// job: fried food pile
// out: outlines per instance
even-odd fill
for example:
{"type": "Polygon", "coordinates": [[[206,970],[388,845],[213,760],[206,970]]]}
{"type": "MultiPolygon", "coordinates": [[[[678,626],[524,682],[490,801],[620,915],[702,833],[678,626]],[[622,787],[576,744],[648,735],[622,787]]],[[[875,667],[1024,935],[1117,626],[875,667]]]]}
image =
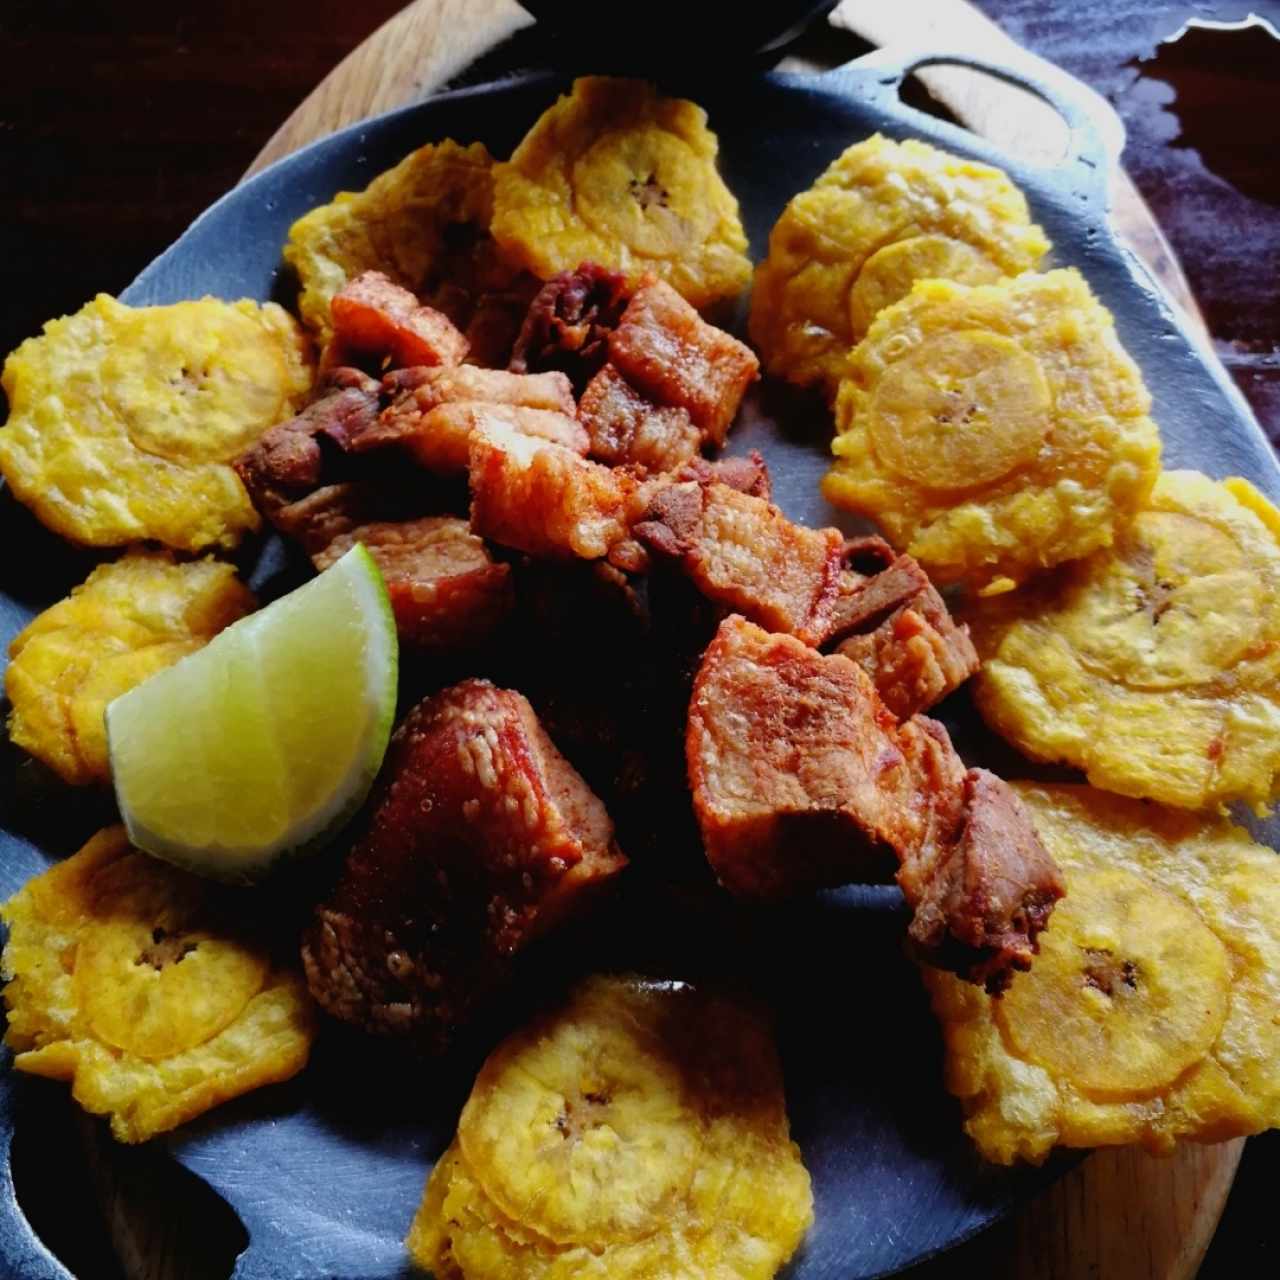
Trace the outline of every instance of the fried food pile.
{"type": "Polygon", "coordinates": [[[244,533],[257,529],[258,517],[229,463],[268,427],[291,413],[310,391],[312,377],[308,348],[296,322],[278,305],[207,298],[160,307],[131,308],[101,294],[75,315],[48,322],[41,337],[28,339],[7,359],[0,382],[9,400],[9,418],[0,431],[0,470],[15,494],[52,529],[75,542],[103,548],[149,538],[182,551],[233,547],[244,533]]]}
{"type": "Polygon", "coordinates": [[[541,116],[506,162],[495,167],[492,235],[510,258],[544,281],[590,260],[622,273],[633,286],[648,272],[657,275],[698,308],[737,296],[750,281],[751,267],[737,201],[716,170],[718,143],[702,108],[687,100],[664,98],[644,81],[585,76],[541,116]]]}
{"type": "Polygon", "coordinates": [[[134,551],[99,567],[66,598],[40,614],[10,642],[4,689],[11,705],[8,723],[10,740],[51,767],[68,783],[107,782],[110,775],[103,715],[109,701],[203,645],[225,627],[257,606],[251,593],[239,582],[233,565],[209,559],[176,563],[169,553],[134,551]]]}
{"type": "Polygon", "coordinates": [[[560,1280],[601,1275],[620,1280],[662,1275],[767,1280],[792,1256],[814,1218],[809,1176],[789,1135],[780,1066],[767,1025],[759,1013],[741,1002],[684,984],[625,977],[594,977],[580,984],[564,1006],[508,1038],[486,1060],[459,1121],[456,1140],[436,1163],[406,1243],[413,1260],[437,1276],[475,1280],[560,1280]]]}
{"type": "Polygon", "coordinates": [[[1023,195],[1000,170],[952,155],[913,139],[897,142],[877,134],[844,150],[809,189],[791,199],[770,234],[768,255],[756,270],[749,331],[770,373],[803,385],[818,384],[833,401],[845,371],[849,349],[862,339],[879,312],[907,295],[919,279],[951,279],[967,284],[985,284],[1035,268],[1050,246],[1041,229],[1032,222],[1023,195]]]}
{"type": "Polygon", "coordinates": [[[971,612],[984,663],[974,692],[987,721],[1032,758],[1066,761],[1083,769],[1094,786],[1192,809],[1208,809],[1242,799],[1262,813],[1275,797],[1280,764],[1280,547],[1275,532],[1280,514],[1244,480],[1213,481],[1196,472],[1178,471],[1162,474],[1148,502],[1110,547],[1023,591],[985,603],[971,612]]]}
{"type": "Polygon", "coordinates": [[[1226,819],[1193,815],[1074,786],[1014,785],[1067,880],[1067,895],[1057,909],[1035,966],[998,1001],[935,970],[922,971],[947,1040],[947,1087],[965,1103],[967,1130],[987,1160],[1042,1160],[1054,1146],[1137,1144],[1166,1153],[1180,1140],[1213,1142],[1274,1127],[1280,1116],[1280,860],[1226,819]]]}
{"type": "MultiPolygon", "coordinates": [[[[941,727],[915,717],[967,679],[977,662],[969,640],[915,561],[880,542],[796,525],[768,500],[768,470],[758,458],[711,463],[694,454],[669,471],[597,460],[595,444],[572,436],[601,377],[616,375],[660,412],[678,409],[708,448],[722,442],[757,366],[744,345],[707,323],[665,283],[645,277],[636,288],[589,264],[550,283],[531,307],[515,363],[536,372],[487,371],[446,364],[389,370],[379,381],[355,369],[334,369],[310,408],[270,431],[236,465],[264,512],[323,566],[363,536],[386,572],[402,636],[424,647],[457,652],[498,635],[508,611],[539,662],[509,667],[577,740],[586,769],[592,717],[581,705],[567,714],[563,686],[593,670],[576,650],[563,671],[550,653],[560,638],[546,616],[547,589],[573,600],[576,629],[607,614],[606,595],[628,602],[612,656],[646,673],[624,690],[646,704],[609,706],[624,724],[638,714],[663,727],[643,754],[666,760],[624,789],[616,771],[598,770],[609,799],[669,806],[683,794],[717,877],[734,894],[769,897],[878,875],[872,853],[894,861],[916,915],[911,938],[924,952],[995,991],[1028,964],[1061,886],[1052,863],[999,779],[965,771],[941,727]],[[795,816],[825,830],[830,853],[816,872],[791,865],[785,839],[759,842],[735,811],[748,796],[762,814],[787,805],[780,792],[802,784],[809,765],[755,649],[783,651],[795,677],[796,713],[836,688],[813,760],[827,778],[795,816]],[[402,477],[467,475],[469,518],[404,510],[386,520],[369,517],[386,490],[373,467],[392,464],[402,477]],[[702,743],[745,751],[753,763],[722,798],[702,743]],[[789,742],[770,779],[753,772],[781,723],[789,742]],[[743,681],[722,678],[735,658],[758,667],[743,681]],[[456,553],[458,573],[443,568],[444,546],[456,553]],[[684,738],[688,765],[671,767],[684,738]],[[572,386],[585,387],[575,419],[572,386]],[[755,716],[759,735],[740,733],[755,716]]],[[[305,947],[312,992],[338,1018],[441,1048],[509,976],[511,959],[564,912],[543,900],[561,893],[610,879],[622,866],[604,804],[552,746],[531,705],[517,692],[467,680],[420,704],[405,721],[384,767],[384,794],[305,947]],[[568,787],[580,796],[570,816],[536,798],[523,843],[504,827],[508,788],[548,797],[568,787]],[[477,733],[490,740],[491,773],[452,777],[453,759],[477,733]],[[568,823],[568,851],[551,853],[542,826],[568,823]],[[524,922],[514,933],[492,928],[493,921],[524,922]]],[[[383,359],[396,363],[395,324],[365,322],[367,331],[384,333],[383,359]]]]}
{"type": "Polygon", "coordinates": [[[973,287],[935,279],[918,283],[909,296],[882,312],[852,354],[836,403],[835,462],[822,487],[831,501],[876,519],[894,545],[911,553],[939,583],[962,582],[974,588],[1016,585],[1037,571],[1111,544],[1118,526],[1143,505],[1159,472],[1160,444],[1140,372],[1115,339],[1113,322],[1077,272],[1068,269],[973,287]]]}
{"type": "Polygon", "coordinates": [[[272,955],[280,942],[261,921],[250,925],[238,896],[132,849],[121,826],[100,831],[78,853],[31,881],[0,910],[9,933],[1,964],[9,1019],[4,1043],[15,1052],[15,1069],[71,1083],[73,1097],[89,1112],[110,1117],[112,1135],[121,1142],[142,1142],[262,1085],[289,1079],[305,1066],[315,1032],[313,1012],[300,977],[272,955]]]}
{"type": "MultiPolygon", "coordinates": [[[[296,566],[324,569],[363,544],[383,575],[405,658],[406,708],[369,801],[322,874],[306,884],[304,925],[269,924],[247,893],[216,889],[132,850],[118,829],[102,833],[3,907],[10,1044],[20,1068],[68,1080],[87,1109],[137,1142],[306,1062],[315,1007],[354,1030],[398,1041],[409,1055],[447,1054],[466,1033],[483,1034],[514,988],[537,987],[551,937],[573,951],[631,884],[761,905],[826,887],[897,880],[910,913],[904,945],[923,971],[946,1037],[949,1084],[987,1158],[1042,1160],[1054,1145],[1212,1140],[1277,1124],[1280,884],[1274,856],[1223,819],[1164,810],[1082,789],[1014,785],[961,760],[946,729],[926,714],[979,672],[975,698],[990,723],[1032,758],[1077,764],[1096,785],[1197,810],[1243,800],[1263,811],[1280,775],[1280,513],[1243,481],[1160,472],[1160,442],[1139,373],[1105,309],[1074,270],[1035,273],[1049,247],[1025,200],[1002,172],[908,141],[853,144],[782,213],[758,268],[749,330],[760,354],[712,321],[743,290],[752,271],[737,203],[717,170],[718,141],[695,104],[593,76],[553,103],[504,163],[478,144],[428,143],[356,193],[341,193],[298,220],[283,249],[300,285],[301,326],[276,305],[211,300],[132,310],[105,297],[50,325],[9,358],[10,421],[0,430],[0,471],[46,524],[82,544],[158,543],[181,553],[229,549],[264,522],[282,536],[296,566]],[[827,391],[835,406],[835,459],[822,490],[886,536],[803,525],[775,503],[763,456],[721,456],[763,361],[770,374],[827,391]]],[[[793,1254],[813,1219],[767,1021],[741,1001],[675,981],[594,977],[493,1052],[434,1171],[407,1244],[420,1264],[452,1279],[773,1275],[793,1254]]],[[[102,717],[108,701],[183,656],[254,605],[231,565],[134,545],[16,637],[6,678],[12,739],[71,781],[109,781],[102,717]]]]}

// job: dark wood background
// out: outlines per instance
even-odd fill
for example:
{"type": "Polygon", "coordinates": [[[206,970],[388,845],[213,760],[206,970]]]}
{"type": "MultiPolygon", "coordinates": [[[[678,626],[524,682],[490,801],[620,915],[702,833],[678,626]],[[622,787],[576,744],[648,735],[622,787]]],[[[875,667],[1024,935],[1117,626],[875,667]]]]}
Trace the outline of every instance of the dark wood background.
{"type": "MultiPolygon", "coordinates": [[[[97,291],[118,292],[210,202],[235,182],[276,127],[331,67],[401,5],[395,0],[206,0],[0,0],[0,355],[55,316],[76,309],[97,291]]],[[[1150,0],[977,0],[1017,40],[1092,84],[1115,104],[1129,130],[1124,162],[1178,251],[1220,354],[1280,447],[1280,44],[1264,31],[1197,31],[1165,44],[1191,16],[1233,22],[1253,10],[1280,26],[1280,4],[1270,0],[1192,4],[1150,0]]],[[[75,1132],[56,1105],[41,1117],[43,1133],[29,1136],[20,1191],[28,1193],[37,1222],[84,1280],[114,1277],[85,1176],[75,1167],[75,1132]]],[[[1280,1235],[1273,1204],[1280,1177],[1280,1134],[1250,1141],[1220,1229],[1201,1274],[1207,1280],[1280,1275],[1280,1235]]],[[[528,66],[551,60],[537,30],[517,38],[528,66]]]]}

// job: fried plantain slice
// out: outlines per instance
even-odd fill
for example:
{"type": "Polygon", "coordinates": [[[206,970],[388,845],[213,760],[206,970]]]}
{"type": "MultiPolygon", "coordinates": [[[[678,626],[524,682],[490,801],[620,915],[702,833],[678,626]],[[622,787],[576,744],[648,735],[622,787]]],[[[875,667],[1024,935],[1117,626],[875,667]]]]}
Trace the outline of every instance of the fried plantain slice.
{"type": "Polygon", "coordinates": [[[131,551],[117,561],[99,566],[66,598],[40,614],[11,642],[4,689],[12,705],[8,726],[11,740],[74,784],[108,780],[109,768],[103,716],[110,700],[201,646],[221,629],[256,607],[252,594],[239,582],[233,565],[212,560],[176,563],[168,553],[131,551]]]}
{"type": "Polygon", "coordinates": [[[164,306],[131,309],[103,293],[76,314],[47,323],[41,336],[26,340],[7,360],[1,380],[11,412],[0,434],[0,469],[15,493],[48,527],[80,544],[109,547],[148,538],[185,551],[231,546],[260,522],[229,462],[270,426],[292,415],[311,387],[310,351],[296,322],[278,305],[207,298],[164,306]]]}
{"type": "Polygon", "coordinates": [[[877,520],[894,546],[910,552],[939,584],[959,582],[988,591],[1009,588],[1039,570],[1110,545],[1120,524],[1144,503],[1159,472],[1160,442],[1140,372],[1116,340],[1112,318],[1074,269],[975,286],[934,279],[917,283],[909,296],[882,312],[853,353],[837,399],[835,459],[822,490],[833,503],[877,520]]]}
{"type": "Polygon", "coordinates": [[[493,158],[481,143],[463,146],[449,139],[418,148],[359,192],[340,192],[328,203],[311,210],[292,225],[282,254],[300,280],[299,310],[308,328],[323,342],[331,336],[330,302],[349,282],[367,271],[378,271],[448,317],[468,338],[473,359],[486,364],[499,354],[504,364],[535,286],[526,288],[490,236],[493,201],[493,158]],[[504,300],[510,303],[505,336],[493,331],[504,300]]]}
{"type": "Polygon", "coordinates": [[[9,1017],[5,1044],[15,1052],[16,1069],[71,1082],[73,1097],[89,1112],[109,1116],[113,1135],[122,1142],[141,1142],[261,1085],[286,1080],[304,1067],[314,1034],[312,1010],[299,974],[276,966],[228,892],[131,849],[122,826],[99,832],[75,855],[33,879],[0,909],[10,933],[0,962],[9,1017]]]}
{"type": "Polygon", "coordinates": [[[1050,246],[1041,229],[1031,221],[1024,197],[1001,170],[957,157],[915,140],[896,142],[877,134],[846,149],[809,188],[791,199],[770,234],[768,257],[756,268],[749,331],[770,372],[802,385],[818,384],[834,399],[850,347],[862,339],[880,311],[909,294],[916,280],[938,278],[982,285],[1035,268],[1050,246]]]}
{"type": "Polygon", "coordinates": [[[944,1032],[947,1088],[965,1103],[966,1129],[985,1158],[1007,1164],[1021,1158],[1039,1163],[1054,1146],[1082,1147],[1139,1143],[1151,1151],[1168,1153],[1179,1140],[1214,1142],[1280,1125],[1280,859],[1226,819],[1200,816],[1106,794],[1084,786],[1042,786],[1013,784],[1067,881],[1067,892],[1041,942],[1041,957],[998,1001],[942,972],[921,970],[944,1032]]]}
{"type": "Polygon", "coordinates": [[[738,1002],[677,983],[596,976],[580,984],[564,1008],[510,1037],[486,1061],[460,1120],[458,1137],[434,1169],[406,1244],[416,1262],[440,1275],[480,1280],[556,1280],[669,1276],[766,1280],[791,1256],[813,1219],[810,1181],[788,1132],[780,1068],[768,1029],[760,1015],[738,1002]]]}
{"type": "Polygon", "coordinates": [[[1244,800],[1263,813],[1276,796],[1280,760],[1280,513],[1244,481],[1215,482],[1194,471],[1161,474],[1148,503],[1120,533],[1114,545],[1023,591],[978,603],[968,612],[983,665],[975,687],[977,703],[988,723],[1029,756],[1078,765],[1096,787],[1197,810],[1244,800]]]}
{"type": "Polygon", "coordinates": [[[495,167],[493,234],[502,249],[543,281],[588,261],[622,273],[632,287],[651,271],[699,308],[739,295],[750,279],[751,267],[737,201],[716,170],[718,140],[708,128],[706,113],[691,101],[662,97],[644,81],[585,76],[540,117],[505,164],[495,167]]]}

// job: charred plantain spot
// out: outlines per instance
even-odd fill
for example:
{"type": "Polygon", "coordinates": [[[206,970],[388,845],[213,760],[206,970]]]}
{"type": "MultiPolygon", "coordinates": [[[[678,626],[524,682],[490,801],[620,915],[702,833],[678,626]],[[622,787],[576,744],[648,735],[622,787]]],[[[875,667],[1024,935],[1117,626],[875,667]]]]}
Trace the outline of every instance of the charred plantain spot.
{"type": "Polygon", "coordinates": [[[668,209],[670,196],[666,188],[658,182],[654,173],[650,173],[646,179],[632,178],[629,182],[629,193],[645,211],[654,206],[668,209]]]}
{"type": "Polygon", "coordinates": [[[169,965],[179,963],[187,956],[198,949],[198,942],[185,940],[180,933],[171,933],[159,926],[152,930],[151,943],[140,952],[135,962],[138,966],[147,965],[160,972],[169,965]]]}
{"type": "Polygon", "coordinates": [[[1085,951],[1087,961],[1084,971],[1084,981],[1086,986],[1094,988],[1110,999],[1137,990],[1137,967],[1131,960],[1117,961],[1111,951],[1106,949],[1090,948],[1085,951]]]}

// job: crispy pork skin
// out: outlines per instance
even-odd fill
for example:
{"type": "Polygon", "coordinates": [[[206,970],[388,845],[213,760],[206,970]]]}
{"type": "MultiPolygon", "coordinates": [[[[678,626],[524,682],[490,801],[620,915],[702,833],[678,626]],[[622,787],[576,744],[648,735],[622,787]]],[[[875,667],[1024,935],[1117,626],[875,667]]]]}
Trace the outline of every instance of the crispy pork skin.
{"type": "Polygon", "coordinates": [[[920,764],[930,744],[904,743],[898,722],[881,703],[868,676],[851,662],[827,658],[788,635],[772,635],[735,615],[721,625],[701,664],[691,698],[686,746],[691,788],[709,859],[722,883],[737,896],[770,898],[857,881],[881,880],[895,868],[895,853],[920,841],[936,806],[946,809],[962,790],[964,769],[958,760],[937,752],[936,789],[925,793],[919,785],[920,764]]]}
{"type": "Polygon", "coordinates": [[[587,386],[578,407],[578,419],[587,432],[590,442],[590,457],[610,465],[637,465],[653,472],[672,471],[699,454],[703,435],[692,421],[686,409],[676,406],[659,406],[638,392],[612,364],[605,364],[587,386]]]}
{"type": "Polygon", "coordinates": [[[638,482],[627,472],[598,464],[557,443],[533,438],[493,418],[471,434],[469,473],[472,494],[471,525],[480,536],[534,556],[555,559],[599,559],[627,537],[638,502],[638,482]]]}
{"type": "Polygon", "coordinates": [[[900,719],[929,708],[973,674],[979,664],[967,628],[956,624],[920,566],[910,556],[896,556],[880,538],[846,541],[836,529],[815,530],[792,522],[768,502],[767,471],[758,490],[746,473],[732,477],[722,469],[748,460],[729,459],[711,465],[699,458],[668,480],[652,480],[645,486],[646,508],[633,529],[633,537],[650,551],[679,566],[705,598],[770,630],[789,634],[817,647],[839,639],[839,650],[870,674],[883,700],[900,719]]]}
{"type": "Polygon", "coordinates": [[[418,705],[397,730],[385,761],[368,828],[348,857],[341,880],[304,937],[303,956],[309,987],[320,1005],[335,1017],[378,1034],[410,1036],[428,1050],[443,1050],[456,1030],[507,977],[523,948],[585,905],[625,867],[605,808],[550,741],[522,695],[470,679],[418,705]]]}
{"type": "Polygon", "coordinates": [[[466,520],[442,515],[397,522],[381,521],[358,524],[339,534],[311,557],[318,571],[328,568],[357,543],[363,544],[377,563],[386,584],[401,641],[417,649],[438,653],[463,651],[486,640],[509,613],[514,602],[509,566],[495,561],[481,540],[473,534],[466,520]]]}
{"type": "Polygon", "coordinates": [[[771,899],[821,887],[878,879],[896,860],[898,881],[914,914],[910,936],[932,963],[956,969],[993,991],[1003,988],[1011,969],[1028,968],[1040,930],[1063,887],[1052,862],[1009,789],[993,775],[965,769],[942,726],[919,715],[901,724],[885,706],[864,670],[840,654],[824,656],[790,636],[768,633],[739,616],[723,621],[695,679],[685,749],[694,806],[709,860],[724,886],[739,897],[771,899]]]}
{"type": "MultiPolygon", "coordinates": [[[[896,556],[882,543],[888,555],[883,569],[867,574],[845,570],[831,620],[831,637],[838,641],[834,649],[859,664],[872,677],[883,700],[901,721],[936,704],[976,672],[980,663],[967,626],[955,623],[946,605],[919,564],[909,555],[896,556]]],[[[846,559],[858,559],[858,543],[846,545],[846,559]]],[[[879,543],[879,539],[861,541],[879,543]]]]}
{"type": "Polygon", "coordinates": [[[767,629],[794,635],[806,643],[819,644],[828,634],[843,570],[844,536],[836,529],[813,530],[793,523],[765,499],[718,482],[714,475],[649,487],[647,507],[634,527],[635,537],[655,553],[677,563],[704,596],[727,609],[736,610],[767,629]]]}
{"type": "Polygon", "coordinates": [[[567,379],[560,372],[527,375],[463,366],[453,369],[400,371],[384,379],[383,390],[389,401],[373,426],[352,443],[357,453],[392,446],[405,450],[419,465],[443,475],[466,473],[471,435],[485,418],[501,421],[524,433],[553,441],[584,455],[589,445],[587,434],[574,418],[575,408],[567,379]]]}
{"type": "Polygon", "coordinates": [[[571,417],[576,409],[571,387],[566,376],[558,372],[518,374],[502,370],[463,365],[455,368],[401,370],[385,375],[382,387],[393,405],[406,393],[412,393],[413,407],[422,412],[450,403],[504,404],[560,412],[571,417]]]}
{"type": "Polygon", "coordinates": [[[610,362],[634,389],[657,405],[684,409],[707,443],[722,446],[747,388],[759,375],[758,359],[750,348],[726,332],[704,321],[695,309],[668,284],[651,278],[639,285],[608,340],[610,362]]]}
{"type": "Polygon", "coordinates": [[[349,281],[330,301],[333,336],[325,353],[325,364],[346,364],[362,357],[403,367],[459,365],[469,352],[467,338],[443,313],[421,303],[414,294],[378,271],[367,271],[349,281]]]}

